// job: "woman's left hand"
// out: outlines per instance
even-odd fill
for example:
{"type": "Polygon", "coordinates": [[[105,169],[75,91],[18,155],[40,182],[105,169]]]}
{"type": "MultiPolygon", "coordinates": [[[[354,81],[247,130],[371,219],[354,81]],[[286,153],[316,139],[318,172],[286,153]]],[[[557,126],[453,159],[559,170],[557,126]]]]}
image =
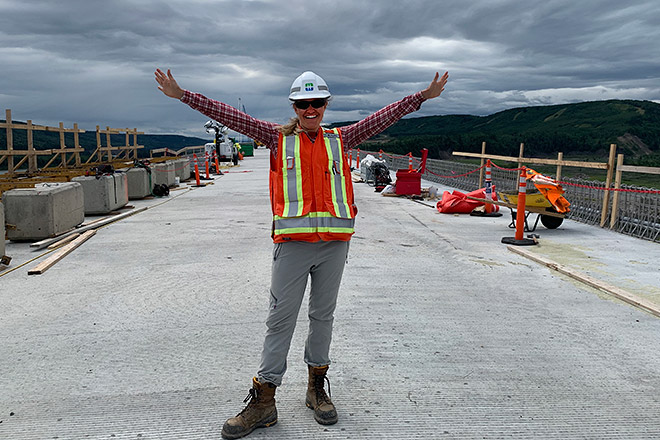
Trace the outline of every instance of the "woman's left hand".
{"type": "Polygon", "coordinates": [[[443,91],[448,79],[448,72],[445,72],[443,76],[439,78],[439,74],[440,73],[436,72],[434,79],[428,87],[422,91],[422,96],[426,99],[432,99],[438,97],[443,91]]]}

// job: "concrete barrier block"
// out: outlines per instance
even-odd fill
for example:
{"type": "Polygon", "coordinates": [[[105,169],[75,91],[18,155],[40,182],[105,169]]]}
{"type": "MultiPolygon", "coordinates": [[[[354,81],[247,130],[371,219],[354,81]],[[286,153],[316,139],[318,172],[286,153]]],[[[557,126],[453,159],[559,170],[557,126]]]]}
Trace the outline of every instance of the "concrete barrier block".
{"type": "Polygon", "coordinates": [[[175,163],[175,169],[176,177],[179,177],[180,181],[182,182],[189,179],[191,176],[191,170],[190,163],[187,158],[182,159],[178,159],[175,163]]]}
{"type": "Polygon", "coordinates": [[[106,214],[124,206],[128,203],[128,186],[126,173],[118,172],[113,174],[98,176],[81,176],[75,177],[71,180],[81,184],[84,192],[84,198],[85,214],[106,214]]]}
{"type": "Polygon", "coordinates": [[[152,194],[151,179],[151,174],[147,169],[136,167],[123,170],[126,173],[128,189],[128,200],[136,199],[140,199],[148,196],[152,194]]]}
{"type": "Polygon", "coordinates": [[[152,180],[154,185],[160,184],[164,184],[170,187],[174,186],[176,178],[175,166],[174,161],[169,161],[165,162],[158,163],[152,166],[152,180]]]}
{"type": "Polygon", "coordinates": [[[14,189],[3,193],[5,223],[13,226],[7,229],[7,236],[11,241],[39,240],[56,236],[70,230],[84,221],[84,195],[83,188],[80,183],[71,182],[63,183],[48,183],[38,184],[33,188],[24,188],[14,189]]]}
{"type": "Polygon", "coordinates": [[[6,236],[5,229],[4,207],[2,203],[0,201],[0,234],[1,232],[0,239],[0,257],[3,257],[5,254],[5,234],[6,236]]]}

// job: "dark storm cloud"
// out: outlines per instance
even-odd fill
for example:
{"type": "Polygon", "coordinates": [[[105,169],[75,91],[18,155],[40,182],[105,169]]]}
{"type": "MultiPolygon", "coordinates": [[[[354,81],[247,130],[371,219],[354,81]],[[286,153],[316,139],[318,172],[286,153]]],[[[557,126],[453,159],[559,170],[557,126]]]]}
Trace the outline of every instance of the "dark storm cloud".
{"type": "Polygon", "coordinates": [[[486,114],[512,107],[615,98],[660,100],[660,44],[660,15],[655,0],[626,2],[595,0],[579,2],[560,0],[343,1],[168,1],[130,0],[116,1],[65,0],[60,2],[0,0],[0,101],[19,119],[31,119],[39,124],[76,123],[89,130],[96,126],[135,127],[147,132],[182,133],[203,136],[204,117],[159,93],[153,78],[153,69],[170,67],[182,86],[236,106],[239,100],[256,117],[283,123],[291,113],[286,97],[291,80],[305,70],[314,70],[328,81],[335,100],[326,114],[326,122],[360,118],[395,100],[425,87],[435,71],[450,70],[450,82],[442,98],[424,104],[416,116],[453,113],[486,114]]]}

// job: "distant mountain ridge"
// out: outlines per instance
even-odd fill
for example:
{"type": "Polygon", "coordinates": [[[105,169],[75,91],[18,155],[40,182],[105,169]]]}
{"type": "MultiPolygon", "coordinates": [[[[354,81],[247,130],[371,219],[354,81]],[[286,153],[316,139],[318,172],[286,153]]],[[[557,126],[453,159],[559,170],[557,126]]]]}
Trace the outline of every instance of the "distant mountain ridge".
{"type": "MultiPolygon", "coordinates": [[[[660,104],[649,101],[623,100],[609,100],[558,105],[515,108],[498,112],[488,116],[457,115],[435,116],[403,119],[376,137],[366,142],[363,148],[378,149],[403,154],[411,151],[417,156],[421,148],[429,148],[430,157],[447,157],[451,151],[480,151],[482,142],[487,142],[487,151],[494,154],[518,156],[519,143],[525,143],[525,156],[552,156],[561,151],[567,154],[600,155],[608,150],[610,144],[615,143],[626,156],[639,162],[660,162],[660,104]]],[[[332,126],[347,125],[343,122],[332,126]]]]}
{"type": "MultiPolygon", "coordinates": [[[[211,140],[201,138],[178,135],[161,135],[143,134],[145,135],[138,135],[138,145],[144,145],[144,150],[149,150],[163,148],[169,148],[175,150],[188,146],[194,146],[203,145],[211,140]]],[[[60,146],[59,134],[55,132],[35,131],[33,133],[33,144],[36,149],[58,149],[60,146]]],[[[95,131],[87,131],[84,133],[79,134],[79,144],[89,153],[93,152],[96,148],[97,143],[95,131]]],[[[21,150],[27,149],[27,139],[26,130],[20,129],[14,129],[12,132],[13,144],[14,149],[21,150]]],[[[124,146],[126,143],[126,134],[118,134],[116,135],[111,135],[111,146],[124,146]]],[[[0,129],[0,149],[6,149],[6,129],[0,129]]],[[[65,135],[65,144],[69,147],[74,147],[73,136],[70,132],[65,135]]],[[[101,135],[101,142],[104,147],[106,146],[106,135],[101,135]]],[[[133,144],[133,136],[129,135],[129,143],[133,144]]],[[[14,121],[14,123],[22,123],[19,121],[14,121]]]]}
{"type": "MultiPolygon", "coordinates": [[[[488,116],[458,115],[434,116],[403,119],[380,134],[362,144],[361,148],[375,150],[382,149],[391,153],[420,155],[421,148],[428,148],[431,158],[450,158],[452,151],[480,152],[482,142],[487,142],[487,152],[494,154],[518,156],[519,143],[525,143],[525,156],[554,156],[561,151],[567,156],[579,155],[596,160],[606,157],[610,144],[617,143],[620,153],[626,154],[626,163],[651,166],[660,166],[660,104],[649,101],[625,100],[609,100],[557,105],[514,108],[498,112],[488,116]]],[[[148,150],[166,147],[175,150],[188,146],[204,145],[209,139],[176,135],[138,135],[138,144],[146,146],[141,155],[148,156],[148,150]]],[[[36,149],[59,148],[59,133],[33,131],[33,141],[36,149]]],[[[79,135],[79,142],[90,154],[96,147],[96,132],[89,131],[79,135]]],[[[27,149],[26,130],[13,130],[13,144],[15,149],[27,149]]],[[[125,145],[125,134],[111,136],[112,146],[125,145]]],[[[0,149],[6,149],[6,130],[0,129],[0,149]]],[[[73,146],[73,134],[65,134],[66,146],[73,146]]],[[[351,122],[332,123],[332,127],[347,125],[351,122]]],[[[101,140],[105,147],[105,135],[101,140]]]]}

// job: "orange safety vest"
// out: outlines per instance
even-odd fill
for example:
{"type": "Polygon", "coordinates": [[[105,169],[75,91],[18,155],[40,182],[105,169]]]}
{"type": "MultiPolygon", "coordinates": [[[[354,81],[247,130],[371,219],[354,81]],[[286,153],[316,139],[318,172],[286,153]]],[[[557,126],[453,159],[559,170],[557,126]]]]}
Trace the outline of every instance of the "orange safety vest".
{"type": "Polygon", "coordinates": [[[354,199],[350,168],[343,147],[340,129],[320,130],[314,143],[305,134],[286,136],[280,134],[277,158],[271,162],[270,181],[270,190],[273,215],[273,228],[272,235],[274,242],[297,241],[313,242],[320,241],[349,241],[354,231],[354,223],[357,210],[354,204],[354,199]]]}

